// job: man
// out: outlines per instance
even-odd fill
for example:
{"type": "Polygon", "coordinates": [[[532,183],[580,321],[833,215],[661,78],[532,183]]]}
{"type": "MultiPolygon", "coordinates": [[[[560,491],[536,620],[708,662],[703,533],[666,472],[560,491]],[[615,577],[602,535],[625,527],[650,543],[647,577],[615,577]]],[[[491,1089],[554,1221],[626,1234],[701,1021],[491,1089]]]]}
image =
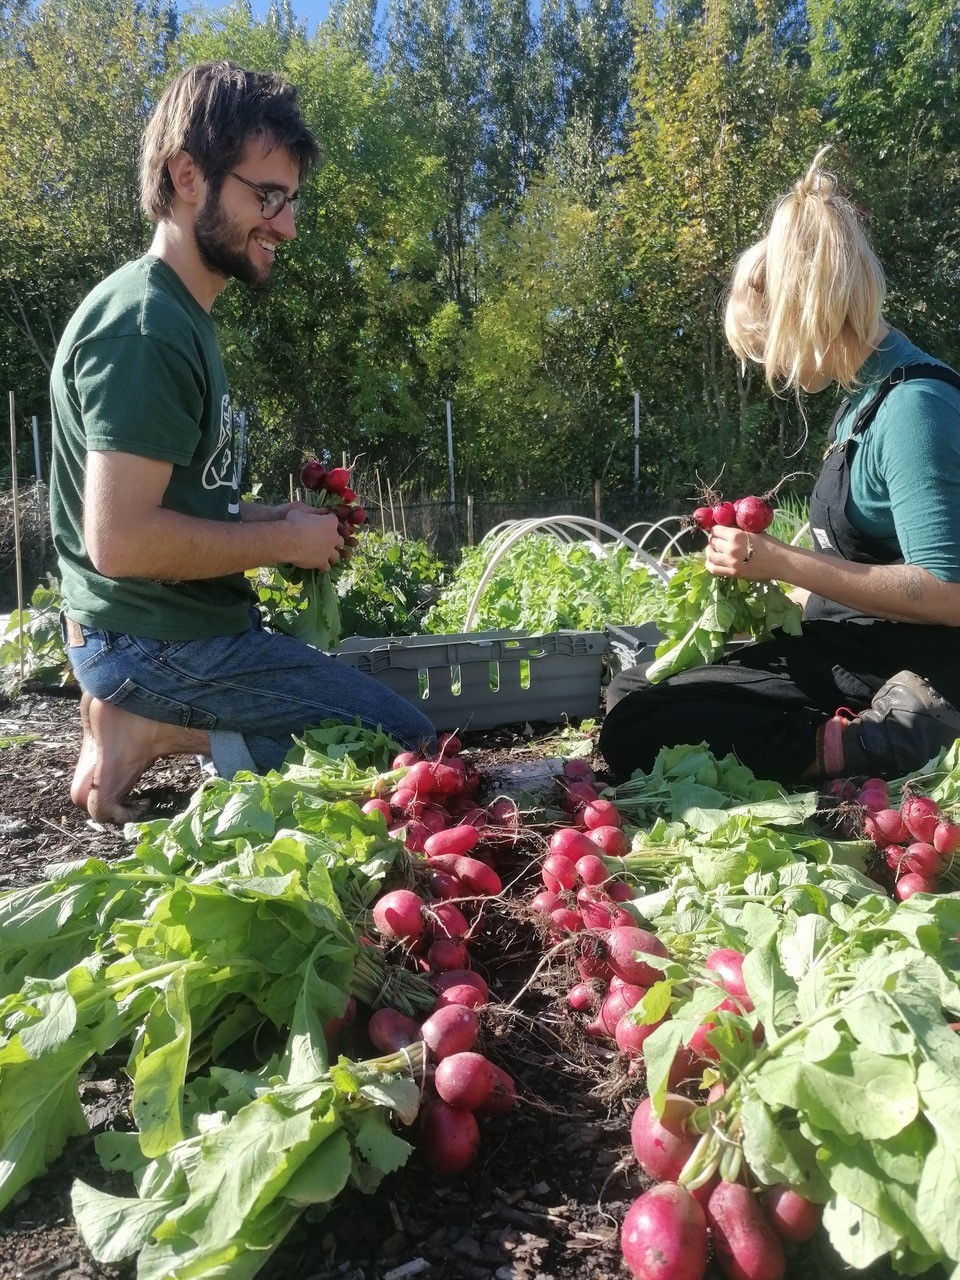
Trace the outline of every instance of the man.
{"type": "Polygon", "coordinates": [[[210,310],[232,277],[258,290],[268,287],[277,250],[294,237],[299,186],[318,157],[317,145],[299,113],[295,89],[278,76],[245,71],[226,61],[187,69],[164,93],[146,130],[141,167],[141,202],[157,228],[147,255],[117,270],[85,299],[62,335],[51,380],[54,443],[51,518],[61,568],[66,650],[82,687],[84,739],[70,795],[98,821],[125,822],[138,812],[123,799],[154,760],[176,753],[210,754],[220,775],[277,768],[291,745],[291,735],[329,716],[379,726],[406,746],[433,745],[433,728],[422,713],[381,684],[293,639],[263,632],[244,570],[279,562],[328,571],[344,549],[336,517],[303,504],[237,504],[234,429],[226,380],[210,310]]]}

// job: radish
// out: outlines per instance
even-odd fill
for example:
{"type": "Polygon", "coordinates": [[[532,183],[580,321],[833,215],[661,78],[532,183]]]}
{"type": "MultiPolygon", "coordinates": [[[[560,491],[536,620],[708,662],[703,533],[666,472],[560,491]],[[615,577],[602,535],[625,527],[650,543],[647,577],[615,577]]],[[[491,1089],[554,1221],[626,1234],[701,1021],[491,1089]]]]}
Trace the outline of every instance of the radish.
{"type": "Polygon", "coordinates": [[[887,808],[874,812],[866,818],[864,824],[866,833],[878,846],[882,848],[892,843],[897,845],[910,837],[901,812],[897,809],[887,808]]]}
{"type": "Polygon", "coordinates": [[[496,897],[502,893],[502,883],[499,876],[491,867],[477,859],[464,856],[456,858],[455,873],[470,893],[480,896],[496,897]]]}
{"type": "Polygon", "coordinates": [[[591,933],[577,937],[575,963],[579,975],[586,980],[597,978],[608,981],[611,975],[603,943],[599,936],[591,933]]]}
{"type": "Polygon", "coordinates": [[[459,825],[434,832],[425,843],[425,852],[429,858],[439,855],[463,856],[471,851],[476,845],[479,839],[479,831],[473,825],[459,825]]]}
{"type": "Polygon", "coordinates": [[[708,1253],[708,1238],[704,1211],[688,1191],[674,1182],[665,1182],[650,1189],[632,1203],[625,1216],[621,1233],[621,1248],[624,1261],[634,1280],[702,1280],[707,1271],[708,1253]]]}
{"type": "Polygon", "coordinates": [[[692,514],[691,518],[694,524],[703,531],[709,533],[715,524],[712,507],[702,506],[695,509],[692,514]]]}
{"type": "Polygon", "coordinates": [[[644,1098],[635,1110],[631,1123],[631,1141],[638,1164],[651,1177],[658,1181],[675,1181],[700,1139],[700,1135],[687,1131],[686,1124],[698,1104],[676,1093],[667,1093],[659,1119],[654,1113],[650,1097],[644,1098]]]}
{"type": "Polygon", "coordinates": [[[413,790],[402,785],[386,798],[394,811],[410,817],[419,816],[426,804],[426,800],[413,790]]]}
{"type": "Polygon", "coordinates": [[[433,896],[439,899],[456,899],[464,896],[464,887],[456,876],[444,870],[431,868],[427,876],[427,883],[433,896]]]}
{"type": "Polygon", "coordinates": [[[419,762],[420,758],[415,752],[409,751],[402,751],[394,756],[392,763],[392,769],[407,768],[419,762]]]}
{"type": "Polygon", "coordinates": [[[774,514],[772,506],[764,499],[751,495],[739,499],[735,504],[736,523],[739,528],[749,533],[763,533],[773,522],[774,514]]]}
{"type": "Polygon", "coordinates": [[[431,984],[436,991],[443,993],[452,987],[466,984],[474,987],[483,995],[484,1002],[488,997],[488,986],[482,976],[470,969],[447,971],[437,975],[431,979],[431,984]]]}
{"type": "Polygon", "coordinates": [[[732,502],[724,501],[714,505],[712,509],[713,521],[715,525],[719,525],[725,527],[735,527],[737,522],[736,517],[736,510],[732,502]]]}
{"type": "Polygon", "coordinates": [[[439,790],[433,766],[425,760],[421,760],[409,767],[403,781],[404,788],[412,791],[422,798],[426,797],[435,793],[439,790]]]}
{"type": "Polygon", "coordinates": [[[375,813],[381,814],[388,825],[392,822],[393,816],[391,808],[385,799],[379,798],[373,798],[366,801],[362,806],[362,812],[368,815],[375,813]]]}
{"type": "MultiPolygon", "coordinates": [[[[688,1046],[691,1051],[701,1057],[716,1062],[720,1056],[719,1050],[708,1039],[709,1034],[717,1027],[718,1021],[708,1016],[696,1029],[688,1041],[688,1046]]],[[[719,1003],[716,1008],[716,1012],[725,1011],[736,1013],[740,1013],[740,1007],[731,997],[719,1003]]]]}
{"type": "Polygon", "coordinates": [[[952,855],[960,846],[960,826],[948,820],[944,819],[937,823],[933,836],[933,844],[938,853],[945,857],[952,855]]]}
{"type": "Polygon", "coordinates": [[[572,986],[567,995],[567,1005],[576,1012],[593,1012],[599,1007],[601,1000],[594,986],[588,981],[582,981],[572,986]]]}
{"type": "Polygon", "coordinates": [[[368,1024],[368,1035],[371,1042],[378,1051],[385,1054],[396,1052],[412,1043],[418,1038],[419,1028],[413,1020],[395,1009],[384,1007],[374,1011],[371,1015],[368,1024]]]}
{"type": "Polygon", "coordinates": [[[894,891],[898,900],[903,901],[917,893],[935,893],[937,888],[935,878],[908,872],[897,879],[894,891]]]}
{"type": "Polygon", "coordinates": [[[479,1127],[472,1111],[454,1108],[440,1098],[433,1098],[426,1103],[421,1113],[422,1151],[424,1159],[432,1171],[443,1176],[454,1176],[469,1167],[475,1159],[479,1145],[479,1127]]]}
{"type": "Polygon", "coordinates": [[[923,877],[936,877],[942,866],[942,858],[932,843],[916,842],[905,847],[902,865],[906,872],[915,873],[923,877]]]}
{"type": "Polygon", "coordinates": [[[612,970],[627,981],[640,986],[650,986],[661,978],[662,970],[645,962],[642,957],[646,955],[668,958],[667,949],[654,934],[637,927],[621,926],[611,930],[606,939],[607,958],[612,970]]]}
{"type": "Polygon", "coordinates": [[[579,933],[584,927],[584,921],[578,912],[564,906],[559,906],[549,913],[550,923],[550,932],[559,938],[568,933],[579,933]]]}
{"type": "Polygon", "coordinates": [[[521,825],[519,810],[514,800],[506,796],[501,796],[491,801],[487,808],[487,812],[493,823],[511,831],[517,831],[521,825]]]}
{"type": "Polygon", "coordinates": [[[628,837],[621,828],[608,825],[593,828],[588,833],[588,838],[608,856],[622,858],[630,851],[631,843],[628,837]]]}
{"type": "Polygon", "coordinates": [[[452,1106],[472,1111],[485,1102],[493,1089],[494,1079],[492,1065],[481,1053],[465,1051],[447,1056],[438,1064],[434,1079],[434,1086],[439,1097],[452,1106]]]}
{"type": "Polygon", "coordinates": [[[495,1064],[491,1064],[493,1079],[493,1086],[486,1100],[476,1108],[476,1115],[483,1117],[490,1117],[507,1113],[513,1108],[516,1102],[516,1087],[513,1078],[505,1071],[495,1064]]]}
{"type": "Polygon", "coordinates": [[[404,839],[407,848],[412,852],[424,852],[426,840],[433,833],[417,818],[413,818],[405,824],[404,839]]]}
{"type": "Polygon", "coordinates": [[[459,1005],[469,1008],[477,1008],[483,1006],[487,1001],[485,994],[477,987],[467,983],[461,983],[450,986],[439,993],[437,1004],[437,1008],[459,1005]]]}
{"type": "Polygon", "coordinates": [[[585,806],[581,816],[586,829],[591,829],[601,826],[608,826],[623,827],[623,820],[621,814],[614,803],[602,798],[598,799],[585,806]]]}
{"type": "Polygon", "coordinates": [[[597,856],[597,846],[585,833],[574,827],[561,827],[553,832],[548,843],[549,854],[557,854],[564,857],[574,864],[582,857],[588,855],[597,856]]]}
{"type": "Polygon", "coordinates": [[[468,807],[464,808],[460,815],[460,825],[467,825],[475,827],[479,832],[488,826],[488,816],[487,811],[475,804],[472,804],[468,807]]]}
{"type": "Polygon", "coordinates": [[[804,1243],[816,1234],[822,1219],[823,1206],[809,1201],[788,1186],[780,1185],[772,1188],[765,1196],[762,1203],[763,1212],[780,1239],[795,1243],[804,1243]]]}
{"type": "Polygon", "coordinates": [[[604,886],[608,895],[613,901],[620,902],[632,901],[635,896],[635,890],[631,885],[624,881],[617,879],[613,879],[604,886]]]}
{"type": "Polygon", "coordinates": [[[574,782],[567,786],[564,801],[564,808],[570,813],[576,814],[587,805],[592,803],[599,799],[599,794],[594,786],[587,782],[574,782]]]}
{"type": "Polygon", "coordinates": [[[937,823],[943,818],[939,806],[931,799],[924,796],[909,796],[901,803],[901,811],[906,827],[915,840],[928,842],[932,839],[937,823]]]}
{"type": "Polygon", "coordinates": [[[531,902],[531,906],[536,914],[549,914],[554,910],[564,905],[563,899],[560,893],[552,890],[543,890],[535,896],[531,902]]]}
{"type": "Polygon", "coordinates": [[[630,926],[634,925],[634,919],[629,912],[609,899],[601,887],[585,885],[577,893],[577,906],[586,927],[590,929],[606,930],[625,925],[630,926]]]}
{"type": "Polygon", "coordinates": [[[575,867],[579,878],[585,886],[600,886],[610,879],[610,873],[605,863],[599,854],[589,853],[576,860],[575,867]]]}
{"type": "Polygon", "coordinates": [[[557,853],[551,853],[544,860],[541,867],[541,878],[546,888],[556,892],[573,889],[577,882],[577,874],[575,864],[565,855],[557,853]]]}
{"type": "Polygon", "coordinates": [[[754,1006],[748,994],[743,980],[742,969],[745,957],[741,952],[731,948],[720,948],[711,953],[705,961],[705,966],[708,971],[717,975],[720,980],[720,985],[737,1000],[745,1012],[753,1011],[754,1006]]]}
{"type": "Polygon", "coordinates": [[[619,1020],[638,1005],[646,993],[645,988],[625,983],[621,986],[609,992],[600,1009],[600,1017],[608,1034],[613,1037],[619,1020]]]}
{"type": "Polygon", "coordinates": [[[463,941],[469,936],[470,928],[469,924],[462,912],[452,902],[442,901],[432,905],[428,910],[431,928],[435,938],[447,938],[456,941],[463,941]]]}
{"type": "Polygon", "coordinates": [[[641,1057],[645,1040],[661,1025],[663,1019],[653,1024],[637,1023],[629,1012],[621,1016],[614,1027],[614,1038],[620,1051],[631,1057],[641,1057]]]}
{"type": "Polygon", "coordinates": [[[728,1280],[781,1280],[787,1268],[780,1240],[763,1214],[753,1193],[742,1184],[721,1181],[709,1197],[706,1214],[717,1259],[728,1280]]]}
{"type": "Polygon", "coordinates": [[[462,743],[459,737],[454,733],[445,733],[438,736],[437,745],[437,753],[439,757],[458,756],[462,749],[462,743]]]}
{"type": "Polygon", "coordinates": [[[702,1079],[704,1067],[704,1059],[695,1053],[687,1046],[682,1044],[678,1047],[668,1074],[667,1084],[669,1091],[675,1091],[683,1084],[702,1079]]]}
{"type": "Polygon", "coordinates": [[[595,780],[595,772],[587,761],[577,758],[570,758],[565,761],[562,769],[564,777],[570,781],[585,781],[592,784],[595,780]]]}
{"type": "Polygon", "coordinates": [[[471,1049],[476,1041],[479,1031],[479,1022],[473,1010],[465,1006],[452,1004],[439,1007],[424,1021],[420,1029],[420,1037],[428,1047],[435,1059],[439,1061],[453,1054],[471,1049]]]}
{"type": "Polygon", "coordinates": [[[388,939],[398,941],[409,945],[421,937],[424,931],[425,925],[423,912],[425,904],[421,898],[410,890],[400,889],[383,894],[373,905],[373,919],[381,935],[388,939]]]}
{"type": "Polygon", "coordinates": [[[431,971],[436,972],[463,969],[468,961],[468,954],[465,946],[449,939],[438,939],[432,943],[427,952],[427,961],[431,971]]]}

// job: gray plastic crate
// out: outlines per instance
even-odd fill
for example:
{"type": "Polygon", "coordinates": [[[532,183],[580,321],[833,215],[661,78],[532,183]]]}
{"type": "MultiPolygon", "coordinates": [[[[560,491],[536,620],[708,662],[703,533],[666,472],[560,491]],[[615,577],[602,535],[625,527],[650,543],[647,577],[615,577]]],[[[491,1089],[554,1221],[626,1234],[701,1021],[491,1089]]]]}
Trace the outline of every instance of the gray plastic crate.
{"type": "Polygon", "coordinates": [[[449,635],[377,638],[349,637],[331,655],[380,680],[422,709],[437,730],[481,730],[514,723],[535,722],[561,723],[566,718],[594,717],[599,713],[601,676],[609,641],[603,632],[565,631],[533,636],[502,630],[449,635]]]}

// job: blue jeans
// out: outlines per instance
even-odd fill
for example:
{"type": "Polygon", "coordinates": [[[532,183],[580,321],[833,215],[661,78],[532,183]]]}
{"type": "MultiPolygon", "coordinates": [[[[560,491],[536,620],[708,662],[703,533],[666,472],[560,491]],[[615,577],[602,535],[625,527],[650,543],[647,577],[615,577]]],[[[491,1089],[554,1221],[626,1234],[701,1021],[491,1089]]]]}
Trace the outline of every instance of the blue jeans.
{"type": "Polygon", "coordinates": [[[382,683],[333,658],[286,635],[264,631],[258,610],[251,610],[252,629],[240,634],[188,641],[160,641],[82,627],[84,644],[70,644],[64,627],[66,651],[81,687],[93,697],[148,719],[208,731],[213,762],[220,776],[229,778],[242,769],[262,773],[280,766],[292,746],[291,737],[329,717],[351,723],[358,717],[364,728],[381,729],[408,749],[434,749],[436,741],[433,725],[421,711],[382,683]]]}

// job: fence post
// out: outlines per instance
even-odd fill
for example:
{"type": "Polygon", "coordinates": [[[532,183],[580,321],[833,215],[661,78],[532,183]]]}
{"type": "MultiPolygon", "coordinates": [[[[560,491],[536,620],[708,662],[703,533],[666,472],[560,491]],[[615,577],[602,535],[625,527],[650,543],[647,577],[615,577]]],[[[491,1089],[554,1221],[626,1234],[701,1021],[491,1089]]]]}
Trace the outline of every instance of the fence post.
{"type": "Polygon", "coordinates": [[[450,494],[450,507],[451,515],[455,515],[456,509],[454,473],[453,444],[452,428],[451,405],[449,398],[446,402],[446,417],[450,494]]]}
{"type": "Polygon", "coordinates": [[[635,391],[634,394],[634,489],[635,497],[639,496],[639,476],[640,472],[639,459],[639,441],[640,435],[639,431],[640,399],[639,392],[635,391]]]}
{"type": "Polygon", "coordinates": [[[594,480],[594,516],[597,527],[597,538],[599,539],[601,535],[600,525],[602,520],[601,497],[601,483],[599,479],[594,480]]]}
{"type": "Polygon", "coordinates": [[[9,393],[9,420],[11,451],[11,476],[13,504],[16,585],[18,616],[19,678],[21,685],[24,679],[24,667],[23,578],[21,550],[16,439],[15,394],[11,389],[9,393]]]}
{"type": "Polygon", "coordinates": [[[386,534],[386,525],[385,512],[383,500],[383,495],[379,468],[375,468],[375,472],[381,523],[381,530],[384,535],[386,534]]]}
{"type": "Polygon", "coordinates": [[[475,544],[474,521],[474,499],[472,494],[467,496],[467,536],[468,546],[472,548],[475,544]]]}

